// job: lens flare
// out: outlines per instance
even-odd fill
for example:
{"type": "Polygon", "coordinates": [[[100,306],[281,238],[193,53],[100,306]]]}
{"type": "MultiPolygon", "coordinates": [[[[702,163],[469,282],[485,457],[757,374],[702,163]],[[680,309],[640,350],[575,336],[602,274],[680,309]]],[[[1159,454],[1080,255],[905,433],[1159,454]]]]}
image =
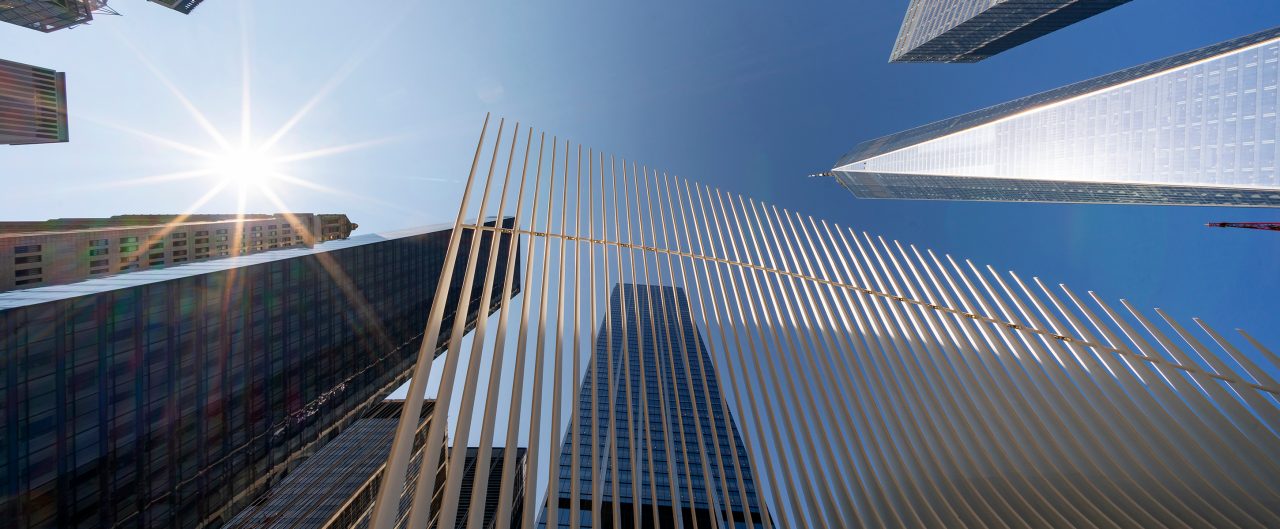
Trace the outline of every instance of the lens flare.
{"type": "Polygon", "coordinates": [[[263,184],[269,180],[277,173],[276,160],[262,152],[250,149],[229,151],[213,159],[210,169],[212,173],[225,182],[246,186],[263,184]]]}

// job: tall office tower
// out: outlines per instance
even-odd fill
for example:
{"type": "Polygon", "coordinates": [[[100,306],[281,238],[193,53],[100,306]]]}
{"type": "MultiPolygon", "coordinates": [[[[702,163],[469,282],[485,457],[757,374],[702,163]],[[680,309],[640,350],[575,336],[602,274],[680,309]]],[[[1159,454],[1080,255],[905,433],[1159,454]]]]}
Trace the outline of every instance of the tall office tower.
{"type": "MultiPolygon", "coordinates": [[[[5,448],[0,454],[0,519],[5,529],[66,528],[184,528],[221,526],[291,469],[406,381],[423,341],[422,324],[431,310],[452,230],[438,226],[350,238],[307,249],[264,253],[86,281],[77,284],[0,293],[0,433],[5,448]]],[[[450,275],[445,318],[452,324],[454,309],[469,308],[461,329],[475,326],[481,302],[478,288],[461,304],[462,270],[450,275]]],[[[501,236],[498,269],[505,269],[508,235],[501,236]]],[[[448,339],[448,331],[421,354],[435,354],[448,339]]],[[[478,240],[466,232],[458,242],[468,248],[478,240]]],[[[485,251],[495,241],[491,232],[478,242],[485,251]]],[[[495,307],[504,305],[497,293],[487,301],[495,307]]]]}
{"type": "Polygon", "coordinates": [[[1280,207],[1280,182],[1277,111],[1280,28],[1275,28],[863,143],[841,158],[831,174],[858,198],[882,198],[1280,207]]]}
{"type": "Polygon", "coordinates": [[[0,22],[6,22],[44,32],[49,32],[77,26],[91,21],[95,12],[106,8],[107,0],[0,0],[0,22]]]}
{"type": "Polygon", "coordinates": [[[156,3],[182,13],[184,14],[188,14],[203,2],[203,0],[148,0],[149,2],[156,3]]]}
{"type": "MultiPolygon", "coordinates": [[[[0,60],[0,144],[16,145],[65,142],[69,139],[68,128],[65,74],[49,69],[8,61],[0,60]]],[[[0,19],[8,13],[0,6],[0,19]]]]}
{"type": "Polygon", "coordinates": [[[911,0],[890,58],[890,62],[931,62],[954,63],[977,62],[1130,1],[1125,0],[911,0]]]}
{"type": "MultiPolygon", "coordinates": [[[[571,527],[571,516],[578,514],[582,527],[592,527],[592,475],[602,480],[603,527],[632,527],[638,515],[642,527],[745,527],[749,509],[753,528],[765,525],[745,449],[733,418],[722,405],[717,375],[691,316],[684,289],[655,285],[615,284],[609,302],[609,316],[598,333],[594,354],[578,397],[576,435],[560,448],[556,527],[571,527]],[[572,464],[575,453],[580,460],[577,505],[573,504],[572,464]],[[745,492],[740,489],[729,443],[737,447],[745,492]],[[620,520],[612,520],[614,493],[620,503],[620,520]],[[593,410],[593,392],[599,407],[603,416],[593,410]],[[701,461],[711,460],[706,474],[701,461]],[[610,423],[620,425],[611,433],[607,427],[610,423]]],[[[547,510],[543,512],[540,527],[547,527],[547,510]]]]}
{"type": "Polygon", "coordinates": [[[0,222],[0,291],[70,283],[101,276],[279,249],[309,248],[318,243],[346,238],[359,227],[342,214],[277,213],[244,215],[226,214],[166,215],[121,215],[108,218],[69,218],[27,222],[0,222]]]}
{"type": "MultiPolygon", "coordinates": [[[[298,527],[322,529],[350,529],[367,525],[369,510],[381,480],[393,435],[404,400],[388,400],[379,404],[291,472],[281,483],[274,485],[257,502],[246,508],[226,525],[226,529],[284,529],[298,527]]],[[[507,528],[510,524],[494,526],[493,522],[499,499],[498,491],[504,458],[504,448],[495,448],[488,461],[490,468],[487,499],[481,527],[487,529],[498,527],[507,528]]],[[[465,527],[475,471],[477,448],[468,448],[460,498],[463,503],[456,516],[455,527],[465,527]]],[[[426,428],[431,424],[434,402],[426,402],[421,415],[419,431],[415,438],[415,451],[419,453],[409,481],[414,483],[421,463],[420,453],[426,428]]],[[[442,464],[438,469],[437,490],[433,496],[438,505],[446,470],[442,464]]],[[[523,465],[526,449],[520,448],[515,451],[518,464],[523,465]]],[[[522,511],[517,494],[513,512],[517,517],[522,511]]]]}

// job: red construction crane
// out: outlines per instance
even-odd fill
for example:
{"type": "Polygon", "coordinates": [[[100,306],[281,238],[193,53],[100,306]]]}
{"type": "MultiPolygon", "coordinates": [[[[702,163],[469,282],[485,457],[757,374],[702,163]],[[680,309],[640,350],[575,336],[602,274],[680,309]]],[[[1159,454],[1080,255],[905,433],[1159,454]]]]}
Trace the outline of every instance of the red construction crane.
{"type": "Polygon", "coordinates": [[[1218,222],[1214,223],[1207,223],[1205,226],[1212,227],[1243,228],[1276,231],[1280,231],[1280,222],[1218,222]]]}

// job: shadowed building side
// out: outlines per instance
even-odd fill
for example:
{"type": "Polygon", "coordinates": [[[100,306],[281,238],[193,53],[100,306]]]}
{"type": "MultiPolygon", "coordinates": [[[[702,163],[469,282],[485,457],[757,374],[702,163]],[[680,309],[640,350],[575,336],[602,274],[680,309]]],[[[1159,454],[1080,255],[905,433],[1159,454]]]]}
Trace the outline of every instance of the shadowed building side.
{"type": "Polygon", "coordinates": [[[558,478],[557,519],[548,524],[547,511],[542,512],[539,527],[571,527],[571,516],[578,516],[582,528],[592,527],[593,479],[603,480],[601,527],[632,527],[637,516],[641,527],[687,527],[745,527],[749,509],[754,527],[765,527],[759,498],[737,424],[722,403],[717,374],[693,320],[684,289],[667,286],[616,284],[609,299],[609,314],[602,324],[577,402],[576,425],[560,450],[558,478]],[[572,454],[579,455],[577,506],[572,503],[572,454]],[[740,491],[729,444],[736,445],[746,489],[740,491]],[[630,441],[637,442],[638,461],[631,462],[630,441]],[[621,519],[613,520],[616,485],[621,519]],[[703,429],[702,446],[693,420],[696,413],[703,429]],[[616,390],[611,406],[609,387],[623,388],[629,384],[633,391],[616,390]],[[606,454],[617,449],[617,468],[606,454]],[[641,386],[648,386],[647,402],[641,402],[641,386]],[[607,428],[610,421],[619,425],[611,438],[607,428]],[[711,475],[705,474],[702,460],[710,460],[711,475]],[[684,362],[686,355],[692,372],[686,377],[684,362]],[[649,409],[647,426],[643,422],[644,408],[649,409]],[[600,408],[593,411],[593,391],[600,408]],[[663,419],[662,414],[684,420],[663,419]],[[676,469],[672,475],[668,462],[676,469]]]}
{"type": "MultiPolygon", "coordinates": [[[[335,241],[313,249],[284,250],[97,279],[77,284],[0,293],[0,352],[7,377],[0,377],[0,438],[25,439],[0,455],[0,516],[6,528],[183,528],[221,525],[311,452],[320,447],[407,378],[416,358],[451,234],[447,227],[430,227],[335,241]]],[[[461,270],[457,271],[445,303],[460,307],[461,270]]],[[[475,288],[466,328],[475,325],[480,298],[475,288]]],[[[506,261],[507,236],[502,236],[498,274],[506,261]]],[[[465,247],[477,242],[466,232],[460,241],[465,247]]],[[[491,232],[479,243],[485,248],[495,240],[491,232]]],[[[492,308],[505,300],[491,299],[492,308]]]]}
{"type": "Polygon", "coordinates": [[[934,62],[955,63],[976,62],[1126,3],[1131,0],[911,0],[889,62],[934,62]]]}

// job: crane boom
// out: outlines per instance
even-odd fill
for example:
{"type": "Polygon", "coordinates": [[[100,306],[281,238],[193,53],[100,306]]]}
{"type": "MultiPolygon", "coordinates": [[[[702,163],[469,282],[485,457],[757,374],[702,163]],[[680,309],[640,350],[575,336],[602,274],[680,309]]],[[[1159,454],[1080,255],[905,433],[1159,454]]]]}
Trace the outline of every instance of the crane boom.
{"type": "Polygon", "coordinates": [[[1217,222],[1213,223],[1207,223],[1206,226],[1211,227],[1241,228],[1250,229],[1268,230],[1273,231],[1280,231],[1280,222],[1217,222]]]}

